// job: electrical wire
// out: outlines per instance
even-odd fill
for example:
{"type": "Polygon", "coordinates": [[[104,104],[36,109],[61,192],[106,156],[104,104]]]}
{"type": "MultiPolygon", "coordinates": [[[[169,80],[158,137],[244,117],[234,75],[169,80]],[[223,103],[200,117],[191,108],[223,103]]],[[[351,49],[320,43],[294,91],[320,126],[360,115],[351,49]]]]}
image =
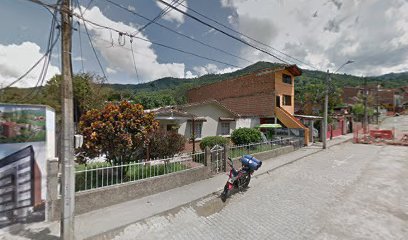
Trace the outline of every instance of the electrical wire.
{"type": "Polygon", "coordinates": [[[259,44],[269,48],[273,50],[278,52],[283,55],[301,63],[314,69],[320,71],[320,70],[315,67],[314,66],[287,54],[275,48],[256,39],[248,35],[238,31],[216,20],[206,16],[203,14],[181,3],[179,5],[183,6],[184,7],[188,10],[206,19],[218,24],[218,25],[222,26],[227,29],[236,33],[259,44]]]}
{"type": "Polygon", "coordinates": [[[253,64],[254,62],[231,53],[219,48],[201,41],[193,38],[189,36],[177,31],[170,28],[164,25],[154,21],[140,14],[110,0],[103,0],[110,3],[115,6],[146,20],[153,21],[152,23],[165,29],[178,35],[205,46],[228,55],[244,61],[253,64]]]}
{"type": "Polygon", "coordinates": [[[79,42],[80,50],[81,64],[82,68],[82,72],[83,74],[85,70],[84,69],[83,55],[82,42],[81,32],[80,28],[81,28],[79,20],[78,22],[77,20],[78,28],[79,42]]]}
{"type": "Polygon", "coordinates": [[[133,40],[131,37],[130,42],[131,50],[133,62],[134,67],[137,79],[137,82],[140,83],[140,81],[137,67],[134,54],[133,45],[133,40]]]}
{"type": "MultiPolygon", "coordinates": [[[[132,33],[136,35],[145,29],[150,25],[160,18],[162,17],[172,10],[170,7],[166,6],[166,8],[161,10],[159,14],[156,17],[151,20],[146,24],[140,28],[134,33],[132,33]]],[[[169,4],[174,5],[180,0],[174,0],[169,4]]],[[[180,3],[182,3],[181,1],[180,3]]]]}
{"type": "MultiPolygon", "coordinates": [[[[52,39],[53,33],[55,29],[55,24],[56,18],[55,14],[50,11],[53,15],[53,19],[51,25],[51,29],[47,44],[46,51],[41,58],[36,61],[26,72],[5,87],[0,89],[1,90],[7,89],[8,88],[19,82],[23,79],[45,59],[49,60],[50,56],[50,54],[58,41],[59,36],[60,32],[58,31],[57,37],[52,43],[52,39]]],[[[37,82],[36,87],[38,83],[39,83],[44,71],[44,65],[43,68],[40,74],[39,79],[37,82]]],[[[46,62],[44,63],[48,62],[50,61],[44,61],[46,62]]]]}
{"type": "Polygon", "coordinates": [[[217,31],[231,38],[248,46],[266,54],[284,63],[289,64],[291,64],[290,63],[275,55],[265,50],[251,44],[244,40],[237,37],[218,28],[186,12],[181,10],[178,8],[173,6],[162,0],[156,0],[170,7],[178,12],[182,13],[182,14],[187,16],[200,23],[217,31]]]}
{"type": "Polygon", "coordinates": [[[83,12],[80,6],[79,1],[80,0],[76,0],[76,2],[78,6],[79,12],[80,10],[81,18],[79,19],[82,19],[85,30],[91,46],[96,59],[103,75],[104,80],[107,81],[108,81],[107,76],[104,70],[101,62],[98,56],[92,41],[91,37],[89,33],[88,28],[85,22],[86,22],[84,17],[83,16],[83,12]]]}
{"type": "MultiPolygon", "coordinates": [[[[75,13],[69,12],[68,13],[77,18],[82,20],[84,23],[85,29],[90,40],[92,47],[93,45],[90,36],[90,35],[86,26],[85,22],[89,23],[92,25],[114,31],[118,33],[120,33],[125,36],[132,37],[138,39],[163,47],[187,54],[211,61],[238,68],[244,68],[241,66],[239,66],[221,61],[207,57],[199,55],[200,54],[190,52],[170,46],[160,43],[151,41],[147,39],[135,36],[129,33],[125,32],[123,32],[115,28],[103,25],[90,20],[83,17],[83,14],[80,15],[75,13]]],[[[50,4],[46,4],[38,0],[27,0],[30,1],[35,2],[51,8],[56,8],[50,4]]],[[[67,11],[62,9],[61,9],[58,11],[67,11]]],[[[93,47],[94,53],[96,53],[95,49],[93,47]]],[[[101,69],[103,70],[103,69],[100,64],[101,69]]],[[[80,11],[82,13],[81,8],[80,11]]]]}

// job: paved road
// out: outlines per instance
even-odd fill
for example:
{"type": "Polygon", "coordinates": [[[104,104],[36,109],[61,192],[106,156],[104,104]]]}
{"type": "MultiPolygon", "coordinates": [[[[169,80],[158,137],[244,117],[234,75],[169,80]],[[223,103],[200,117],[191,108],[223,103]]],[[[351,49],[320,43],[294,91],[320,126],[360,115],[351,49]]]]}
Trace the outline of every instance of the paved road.
{"type": "Polygon", "coordinates": [[[216,196],[211,196],[162,215],[153,217],[118,230],[104,237],[104,239],[252,239],[401,239],[407,239],[408,233],[408,147],[359,145],[347,143],[310,156],[252,180],[249,189],[243,193],[235,193],[225,204],[216,196]]]}
{"type": "Polygon", "coordinates": [[[380,129],[388,129],[390,130],[395,129],[396,135],[397,135],[396,138],[399,139],[404,135],[402,134],[408,134],[408,115],[404,115],[400,116],[394,117],[389,117],[385,119],[384,120],[380,125],[380,129]]]}

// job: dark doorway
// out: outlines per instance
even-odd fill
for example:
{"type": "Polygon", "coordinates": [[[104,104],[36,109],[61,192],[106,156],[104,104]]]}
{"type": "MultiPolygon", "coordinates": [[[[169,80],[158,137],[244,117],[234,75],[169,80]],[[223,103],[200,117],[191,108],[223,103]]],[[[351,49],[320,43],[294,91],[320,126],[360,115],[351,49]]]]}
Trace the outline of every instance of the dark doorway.
{"type": "Polygon", "coordinates": [[[276,103],[275,101],[276,107],[281,107],[280,101],[281,103],[280,98],[280,96],[276,96],[276,103]]]}

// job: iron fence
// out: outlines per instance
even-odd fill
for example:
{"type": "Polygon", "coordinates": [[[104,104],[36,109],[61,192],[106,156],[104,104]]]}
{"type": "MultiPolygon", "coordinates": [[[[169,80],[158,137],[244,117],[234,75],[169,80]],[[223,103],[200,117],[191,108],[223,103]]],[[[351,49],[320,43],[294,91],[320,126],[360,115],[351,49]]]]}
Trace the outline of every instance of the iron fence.
{"type": "Polygon", "coordinates": [[[303,146],[303,138],[296,137],[286,138],[282,138],[284,137],[270,141],[268,141],[243,145],[239,145],[231,146],[229,148],[229,157],[233,158],[248,154],[252,154],[257,153],[268,151],[283,147],[284,146],[288,146],[292,145],[293,146],[297,149],[303,146]]]}
{"type": "Polygon", "coordinates": [[[76,167],[75,178],[75,189],[77,192],[82,191],[110,186],[123,183],[136,181],[186,170],[205,165],[205,156],[203,151],[199,153],[189,154],[185,154],[168,158],[160,159],[154,159],[148,161],[142,160],[131,162],[124,164],[112,165],[108,163],[104,163],[83,165],[79,165],[76,167]]]}

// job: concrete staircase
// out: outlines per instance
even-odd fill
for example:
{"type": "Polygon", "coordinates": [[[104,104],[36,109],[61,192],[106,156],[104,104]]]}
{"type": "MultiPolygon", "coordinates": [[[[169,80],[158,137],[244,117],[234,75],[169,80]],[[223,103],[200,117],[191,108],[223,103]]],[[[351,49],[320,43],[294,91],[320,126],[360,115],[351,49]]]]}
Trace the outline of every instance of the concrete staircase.
{"type": "Polygon", "coordinates": [[[309,144],[309,128],[308,128],[304,125],[296,118],[291,114],[284,109],[280,107],[275,107],[275,114],[278,119],[288,128],[300,128],[305,130],[304,142],[306,146],[309,144]]]}

